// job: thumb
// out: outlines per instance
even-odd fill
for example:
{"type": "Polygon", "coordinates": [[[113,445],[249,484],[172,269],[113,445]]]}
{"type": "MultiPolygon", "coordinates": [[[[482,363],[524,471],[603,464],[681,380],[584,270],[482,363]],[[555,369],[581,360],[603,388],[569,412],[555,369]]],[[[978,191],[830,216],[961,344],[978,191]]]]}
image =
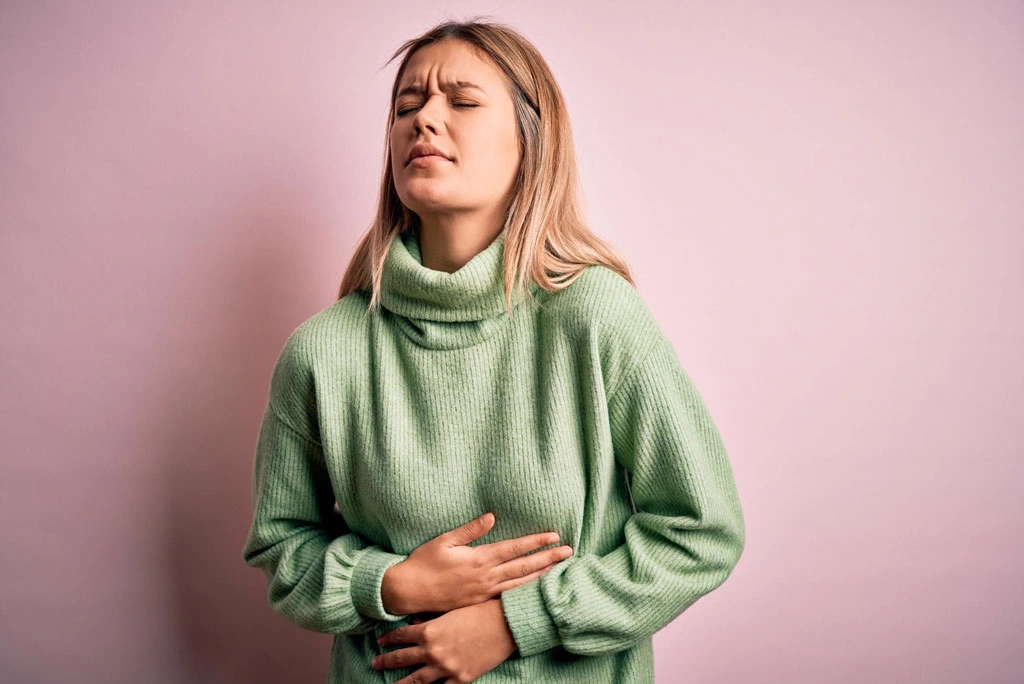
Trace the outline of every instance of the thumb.
{"type": "Polygon", "coordinates": [[[451,537],[455,544],[467,544],[472,541],[481,537],[489,531],[493,525],[494,521],[494,513],[488,512],[474,519],[467,523],[452,530],[451,537]]]}

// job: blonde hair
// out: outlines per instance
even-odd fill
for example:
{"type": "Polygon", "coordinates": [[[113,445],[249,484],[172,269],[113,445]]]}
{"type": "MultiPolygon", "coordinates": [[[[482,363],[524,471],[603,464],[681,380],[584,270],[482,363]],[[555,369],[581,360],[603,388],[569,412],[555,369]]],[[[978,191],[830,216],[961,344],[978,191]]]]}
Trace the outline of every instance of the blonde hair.
{"type": "Polygon", "coordinates": [[[396,190],[390,160],[390,131],[394,123],[396,92],[409,58],[421,47],[446,39],[462,40],[498,67],[509,84],[517,121],[522,159],[505,219],[504,270],[506,305],[511,316],[513,289],[522,295],[529,279],[547,291],[568,287],[588,265],[599,264],[614,270],[636,287],[624,258],[612,245],[595,235],[586,224],[581,204],[579,179],[569,119],[562,93],[547,63],[530,41],[504,23],[472,20],[464,22],[447,21],[402,44],[384,66],[406,52],[392,85],[383,163],[376,216],[357,246],[340,284],[339,299],[357,289],[371,292],[368,311],[379,303],[381,275],[392,240],[409,230],[419,230],[419,217],[402,204],[396,190]]]}

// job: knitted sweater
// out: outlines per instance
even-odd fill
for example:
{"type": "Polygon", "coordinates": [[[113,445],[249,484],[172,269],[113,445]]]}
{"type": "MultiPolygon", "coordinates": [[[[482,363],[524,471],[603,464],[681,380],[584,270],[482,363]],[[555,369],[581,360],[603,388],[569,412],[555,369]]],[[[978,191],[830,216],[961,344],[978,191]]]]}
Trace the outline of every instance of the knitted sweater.
{"type": "Polygon", "coordinates": [[[502,273],[503,233],[453,274],[423,267],[415,233],[396,237],[386,258],[380,310],[367,316],[368,293],[356,290],[304,321],[287,339],[274,367],[253,461],[253,520],[244,548],[244,562],[265,572],[271,608],[302,628],[334,634],[329,682],[351,684],[394,682],[423,666],[374,670],[369,663],[374,655],[409,645],[378,646],[376,636],[410,622],[407,616],[386,613],[380,593],[383,573],[418,546],[490,510],[496,515],[493,528],[473,545],[553,530],[575,553],[538,578],[500,594],[503,611],[518,651],[476,682],[652,683],[654,672],[652,635],[729,577],[744,546],[745,528],[730,463],[712,418],[666,337],[634,287],[611,269],[591,264],[570,287],[552,293],[530,284],[536,300],[517,303],[511,317],[505,312],[502,273]]]}

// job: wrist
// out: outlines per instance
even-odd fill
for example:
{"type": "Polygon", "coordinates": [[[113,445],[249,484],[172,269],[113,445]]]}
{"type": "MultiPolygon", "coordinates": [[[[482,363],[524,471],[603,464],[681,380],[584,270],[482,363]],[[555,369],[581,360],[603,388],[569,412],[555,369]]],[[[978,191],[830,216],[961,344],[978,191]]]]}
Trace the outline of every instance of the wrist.
{"type": "Polygon", "coordinates": [[[407,568],[406,561],[402,561],[387,569],[383,577],[381,585],[381,598],[386,611],[394,615],[407,615],[417,612],[409,599],[411,592],[407,591],[407,585],[406,572],[407,568]]]}
{"type": "Polygon", "coordinates": [[[514,636],[509,625],[504,613],[502,602],[500,596],[485,602],[490,605],[492,611],[495,616],[495,621],[500,624],[502,629],[506,647],[509,655],[515,654],[518,650],[518,646],[515,641],[514,636]]]}

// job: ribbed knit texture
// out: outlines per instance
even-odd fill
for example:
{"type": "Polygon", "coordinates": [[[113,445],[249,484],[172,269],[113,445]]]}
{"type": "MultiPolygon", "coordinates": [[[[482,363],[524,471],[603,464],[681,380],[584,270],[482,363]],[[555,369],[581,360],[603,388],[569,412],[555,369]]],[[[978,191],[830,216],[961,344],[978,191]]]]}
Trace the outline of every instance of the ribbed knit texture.
{"type": "Polygon", "coordinates": [[[335,634],[329,681],[338,684],[395,682],[421,666],[375,671],[368,662],[375,654],[408,646],[378,647],[375,637],[410,621],[386,612],[379,592],[384,572],[424,542],[493,510],[496,525],[473,546],[544,531],[556,531],[575,552],[541,577],[501,594],[502,609],[519,651],[475,682],[538,682],[624,684],[653,682],[653,634],[727,579],[742,553],[745,537],[744,522],[730,464],[720,434],[670,342],[635,289],[622,277],[604,266],[590,266],[569,288],[551,293],[530,284],[537,301],[518,304],[510,317],[505,311],[502,272],[503,233],[454,274],[424,268],[415,234],[395,238],[385,263],[381,310],[367,316],[368,293],[355,291],[304,321],[287,339],[274,368],[253,464],[253,521],[243,551],[246,564],[265,570],[270,607],[302,628],[335,634]]]}

